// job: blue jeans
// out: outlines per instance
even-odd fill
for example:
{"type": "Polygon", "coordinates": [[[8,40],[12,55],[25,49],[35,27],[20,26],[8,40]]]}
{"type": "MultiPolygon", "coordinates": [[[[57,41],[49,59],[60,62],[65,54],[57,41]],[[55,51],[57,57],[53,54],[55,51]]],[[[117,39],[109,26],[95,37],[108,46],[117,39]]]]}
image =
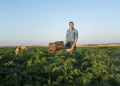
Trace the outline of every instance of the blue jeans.
{"type": "MultiPolygon", "coordinates": [[[[65,45],[65,47],[70,47],[71,48],[74,43],[75,42],[67,42],[65,45]]],[[[75,55],[76,53],[76,44],[73,50],[73,54],[75,55]]]]}

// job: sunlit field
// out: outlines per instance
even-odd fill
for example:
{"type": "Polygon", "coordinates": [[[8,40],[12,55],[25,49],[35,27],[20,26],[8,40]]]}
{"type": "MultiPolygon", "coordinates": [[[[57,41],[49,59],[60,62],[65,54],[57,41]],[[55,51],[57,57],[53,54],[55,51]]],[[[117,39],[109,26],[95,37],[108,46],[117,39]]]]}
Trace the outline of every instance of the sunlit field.
{"type": "Polygon", "coordinates": [[[76,52],[76,56],[72,55],[71,52],[67,52],[64,50],[53,55],[48,54],[48,47],[35,47],[30,50],[24,51],[26,50],[24,50],[17,55],[15,55],[15,47],[11,48],[0,48],[0,86],[119,86],[120,84],[120,47],[77,47],[76,52]]]}

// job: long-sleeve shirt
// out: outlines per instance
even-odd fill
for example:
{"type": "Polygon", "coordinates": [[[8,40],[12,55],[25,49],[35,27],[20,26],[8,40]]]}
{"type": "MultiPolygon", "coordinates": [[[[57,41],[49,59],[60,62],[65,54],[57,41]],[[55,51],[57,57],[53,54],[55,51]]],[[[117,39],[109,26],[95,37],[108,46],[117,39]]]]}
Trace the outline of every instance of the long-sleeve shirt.
{"type": "Polygon", "coordinates": [[[71,41],[75,41],[75,38],[78,38],[78,32],[74,27],[70,32],[70,29],[67,30],[66,34],[67,42],[71,41]]]}

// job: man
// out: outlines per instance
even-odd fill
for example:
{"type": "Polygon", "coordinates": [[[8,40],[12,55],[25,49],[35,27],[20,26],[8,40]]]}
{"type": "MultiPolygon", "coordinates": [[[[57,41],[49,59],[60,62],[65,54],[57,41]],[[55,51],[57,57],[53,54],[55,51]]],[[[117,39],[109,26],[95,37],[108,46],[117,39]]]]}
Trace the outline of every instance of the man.
{"type": "Polygon", "coordinates": [[[74,56],[76,52],[76,43],[78,39],[78,32],[74,27],[74,23],[73,22],[69,22],[69,27],[71,28],[67,30],[65,41],[65,47],[69,47],[73,48],[74,51],[73,52],[74,56]]]}

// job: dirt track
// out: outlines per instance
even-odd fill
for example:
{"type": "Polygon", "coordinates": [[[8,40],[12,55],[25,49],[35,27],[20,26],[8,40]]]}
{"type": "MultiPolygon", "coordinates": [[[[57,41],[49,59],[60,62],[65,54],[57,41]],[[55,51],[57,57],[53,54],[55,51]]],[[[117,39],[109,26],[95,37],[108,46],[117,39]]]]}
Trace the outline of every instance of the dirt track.
{"type": "MultiPolygon", "coordinates": [[[[100,45],[95,45],[87,46],[89,45],[83,46],[78,45],[75,47],[106,47],[104,46],[109,47],[120,46],[120,44],[104,44],[106,45],[98,44],[100,45]]],[[[0,48],[5,48],[6,47],[11,48],[18,47],[16,46],[0,46],[0,48]]],[[[31,47],[50,47],[48,46],[28,46],[31,47]]]]}
{"type": "Polygon", "coordinates": [[[88,46],[90,45],[83,46],[77,45],[77,47],[106,47],[104,46],[109,47],[120,46],[120,44],[106,44],[104,45],[100,44],[98,45],[94,45],[88,46]]]}

